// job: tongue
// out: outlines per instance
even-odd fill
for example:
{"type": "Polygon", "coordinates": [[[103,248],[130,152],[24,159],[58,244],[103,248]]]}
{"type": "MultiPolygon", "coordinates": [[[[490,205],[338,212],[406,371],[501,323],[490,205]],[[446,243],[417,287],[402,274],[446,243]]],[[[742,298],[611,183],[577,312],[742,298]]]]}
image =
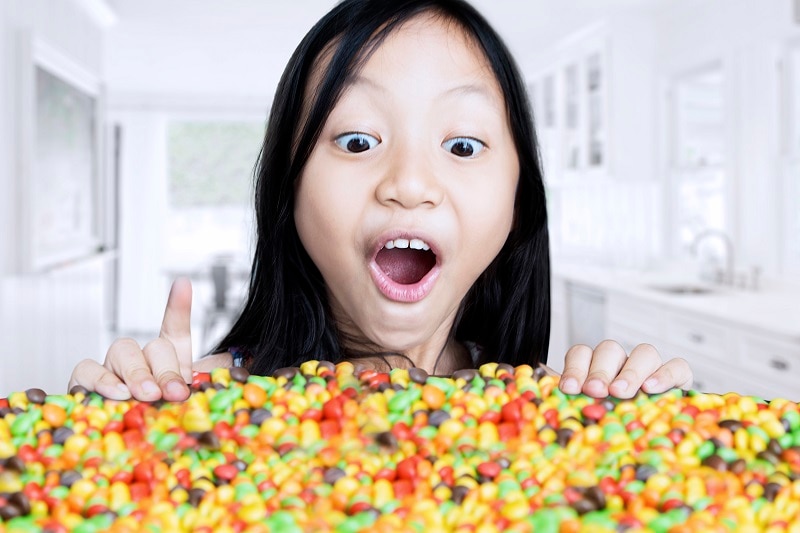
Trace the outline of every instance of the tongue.
{"type": "Polygon", "coordinates": [[[417,283],[432,269],[435,264],[435,255],[429,251],[411,249],[411,248],[404,249],[398,248],[388,249],[384,248],[376,255],[376,262],[386,275],[395,282],[401,284],[410,284],[417,283]]]}

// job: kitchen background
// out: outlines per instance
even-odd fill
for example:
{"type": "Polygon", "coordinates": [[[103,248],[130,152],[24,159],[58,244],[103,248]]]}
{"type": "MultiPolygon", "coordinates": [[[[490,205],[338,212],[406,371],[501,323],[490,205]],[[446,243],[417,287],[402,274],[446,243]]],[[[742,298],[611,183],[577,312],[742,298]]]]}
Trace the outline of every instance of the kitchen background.
{"type": "MultiPolygon", "coordinates": [[[[800,398],[800,138],[800,1],[788,0],[474,0],[507,41],[524,74],[534,106],[546,177],[554,267],[551,365],[559,369],[567,346],[613,338],[629,349],[641,342],[654,343],[665,357],[683,356],[691,362],[699,390],[800,398]]],[[[207,0],[1,0],[0,11],[0,396],[35,385],[53,393],[64,392],[71,369],[83,358],[102,360],[112,339],[124,335],[146,341],[157,335],[169,286],[175,275],[190,275],[194,281],[193,328],[196,354],[202,354],[224,331],[242,298],[251,250],[250,181],[274,87],[296,43],[334,1],[207,0]]]]}

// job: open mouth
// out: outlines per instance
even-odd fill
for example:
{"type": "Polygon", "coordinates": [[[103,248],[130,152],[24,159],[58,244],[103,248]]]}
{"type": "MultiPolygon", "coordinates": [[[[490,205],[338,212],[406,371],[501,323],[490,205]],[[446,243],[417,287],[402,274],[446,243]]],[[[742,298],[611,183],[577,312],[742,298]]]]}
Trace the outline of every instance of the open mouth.
{"type": "Polygon", "coordinates": [[[436,266],[436,256],[430,249],[430,245],[419,239],[409,239],[399,238],[388,241],[375,257],[375,262],[387,277],[396,283],[403,285],[411,285],[419,282],[436,266]]]}

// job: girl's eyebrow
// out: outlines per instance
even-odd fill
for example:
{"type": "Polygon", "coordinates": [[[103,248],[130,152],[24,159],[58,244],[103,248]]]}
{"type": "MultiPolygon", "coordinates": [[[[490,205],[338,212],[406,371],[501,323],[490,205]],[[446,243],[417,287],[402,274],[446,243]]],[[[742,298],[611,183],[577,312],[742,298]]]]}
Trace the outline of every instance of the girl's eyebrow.
{"type": "MultiPolygon", "coordinates": [[[[466,83],[446,89],[439,96],[440,99],[454,96],[473,95],[481,96],[493,105],[497,104],[496,99],[494,94],[486,84],[482,83],[466,83]]],[[[378,92],[384,93],[388,92],[387,88],[382,85],[378,82],[362,75],[356,74],[349,79],[345,85],[351,87],[359,85],[364,85],[378,92]]]]}

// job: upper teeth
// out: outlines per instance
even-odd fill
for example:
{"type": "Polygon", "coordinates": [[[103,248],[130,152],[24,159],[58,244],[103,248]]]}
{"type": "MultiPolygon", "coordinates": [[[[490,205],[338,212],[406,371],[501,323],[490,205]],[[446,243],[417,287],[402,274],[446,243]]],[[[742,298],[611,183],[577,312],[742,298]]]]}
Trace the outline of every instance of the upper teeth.
{"type": "Polygon", "coordinates": [[[385,245],[386,250],[387,249],[399,248],[404,249],[409,248],[419,250],[430,250],[430,246],[422,240],[418,239],[407,239],[399,238],[392,240],[388,241],[385,245]]]}

